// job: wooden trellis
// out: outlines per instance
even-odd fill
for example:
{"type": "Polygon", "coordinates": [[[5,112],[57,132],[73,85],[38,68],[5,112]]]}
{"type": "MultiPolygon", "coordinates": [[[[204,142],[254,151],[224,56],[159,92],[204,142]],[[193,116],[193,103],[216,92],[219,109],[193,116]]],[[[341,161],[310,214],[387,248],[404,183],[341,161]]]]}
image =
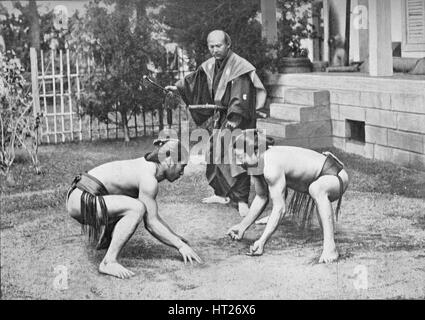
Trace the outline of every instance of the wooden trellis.
{"type": "MultiPolygon", "coordinates": [[[[73,141],[122,138],[124,135],[122,127],[113,123],[104,123],[90,116],[82,116],[78,109],[77,101],[80,97],[82,90],[81,78],[86,73],[90,73],[93,68],[93,63],[91,59],[82,57],[67,50],[53,50],[46,52],[40,51],[39,58],[35,49],[31,48],[31,57],[34,106],[34,113],[41,114],[40,143],[59,143],[73,141]]],[[[154,111],[144,111],[138,115],[133,115],[129,122],[130,137],[158,134],[160,128],[158,110],[154,111]]],[[[179,126],[179,122],[182,116],[178,110],[174,116],[177,120],[174,126],[179,126]]],[[[116,111],[109,117],[118,120],[120,116],[116,111]]],[[[184,111],[183,117],[188,117],[184,111]]]]}

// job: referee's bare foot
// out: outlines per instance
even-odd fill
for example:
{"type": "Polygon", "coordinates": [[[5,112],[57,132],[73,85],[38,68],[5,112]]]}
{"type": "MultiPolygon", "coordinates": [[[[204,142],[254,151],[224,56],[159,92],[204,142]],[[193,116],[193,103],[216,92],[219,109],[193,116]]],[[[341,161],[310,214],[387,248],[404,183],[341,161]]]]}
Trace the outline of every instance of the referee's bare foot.
{"type": "Polygon", "coordinates": [[[121,279],[126,279],[131,277],[135,275],[133,272],[127,269],[120,264],[116,261],[112,261],[106,262],[108,261],[102,261],[99,266],[99,272],[117,277],[121,279]]]}
{"type": "Polygon", "coordinates": [[[326,263],[326,264],[334,262],[338,260],[339,254],[333,241],[331,241],[331,243],[324,245],[324,247],[321,256],[319,260],[319,263],[326,263]]]}
{"type": "Polygon", "coordinates": [[[222,197],[215,195],[202,199],[202,203],[210,204],[211,203],[228,204],[230,202],[230,198],[226,197],[222,197]]]}

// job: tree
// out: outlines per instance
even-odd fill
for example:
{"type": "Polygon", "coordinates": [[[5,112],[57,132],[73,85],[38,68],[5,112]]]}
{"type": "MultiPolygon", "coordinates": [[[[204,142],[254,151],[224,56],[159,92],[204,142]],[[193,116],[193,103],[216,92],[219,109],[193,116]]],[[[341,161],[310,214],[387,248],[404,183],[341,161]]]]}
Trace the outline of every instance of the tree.
{"type": "Polygon", "coordinates": [[[37,9],[36,1],[31,0],[27,6],[23,6],[20,1],[13,4],[15,9],[19,10],[20,14],[16,15],[14,13],[11,15],[6,12],[6,19],[0,22],[2,31],[7,49],[14,51],[25,67],[29,65],[29,48],[32,46],[39,50],[40,46],[40,30],[39,17],[37,9]]]}
{"type": "Polygon", "coordinates": [[[7,50],[13,51],[22,64],[25,69],[28,69],[30,65],[29,51],[31,46],[37,49],[49,47],[45,43],[51,39],[44,39],[44,35],[50,30],[53,29],[52,22],[53,15],[51,11],[44,14],[40,15],[38,11],[36,0],[32,0],[25,6],[20,2],[14,2],[13,5],[16,10],[11,14],[4,8],[0,7],[0,13],[4,13],[5,19],[0,21],[0,28],[7,50]]]}
{"type": "Polygon", "coordinates": [[[17,8],[20,9],[23,13],[23,14],[27,16],[30,24],[30,31],[29,29],[30,37],[30,46],[35,48],[38,51],[40,48],[40,18],[38,13],[36,1],[34,0],[30,0],[27,6],[23,7],[18,1],[17,8]]]}
{"type": "Polygon", "coordinates": [[[209,32],[215,29],[222,29],[230,35],[232,40],[232,49],[252,63],[257,69],[261,75],[270,62],[270,57],[266,55],[267,49],[266,41],[261,37],[261,24],[257,18],[260,8],[260,1],[256,0],[182,0],[178,1],[170,0],[161,0],[161,8],[156,18],[160,20],[166,25],[166,32],[170,39],[176,42],[188,51],[189,56],[195,60],[196,67],[208,58],[209,54],[206,43],[206,39],[209,32]]]}
{"type": "MultiPolygon", "coordinates": [[[[19,14],[14,13],[10,14],[6,11],[5,19],[0,21],[0,27],[5,44],[7,50],[11,51],[13,50],[16,57],[20,60],[24,67],[29,66],[29,52],[30,44],[28,32],[30,29],[30,25],[28,17],[22,14],[22,12],[19,14]]],[[[15,8],[20,5],[19,1],[18,3],[14,3],[15,8]]]]}
{"type": "MultiPolygon", "coordinates": [[[[3,27],[1,23],[0,24],[0,53],[6,51],[5,40],[4,42],[3,31],[3,27]]],[[[4,15],[4,17],[7,13],[7,11],[5,7],[0,3],[0,15],[4,15]]]]}
{"type": "MultiPolygon", "coordinates": [[[[54,28],[54,9],[42,14],[38,12],[37,2],[34,0],[30,0],[28,4],[24,5],[20,2],[14,2],[12,6],[16,9],[11,15],[4,7],[0,6],[0,13],[6,17],[0,21],[0,28],[1,34],[4,38],[6,49],[14,51],[16,55],[20,60],[25,69],[29,69],[30,64],[29,51],[31,46],[38,50],[50,50],[52,38],[58,45],[56,49],[64,49],[66,41],[69,39],[71,31],[70,28],[65,30],[58,30],[54,28]]],[[[77,20],[79,12],[75,12],[69,23],[77,20]]]]}
{"type": "Polygon", "coordinates": [[[152,27],[146,12],[149,1],[107,0],[91,2],[88,6],[84,17],[74,22],[71,31],[70,46],[94,59],[95,65],[94,71],[86,76],[83,82],[84,89],[81,96],[80,105],[84,113],[96,117],[103,122],[116,122],[109,114],[117,112],[120,116],[118,125],[122,125],[126,142],[130,141],[128,122],[131,116],[145,110],[160,108],[162,104],[162,95],[152,90],[141,86],[142,77],[150,72],[162,71],[165,61],[165,49],[152,36],[152,27]]]}
{"type": "Polygon", "coordinates": [[[277,7],[281,14],[281,17],[278,22],[278,36],[277,47],[278,59],[285,57],[305,57],[309,54],[306,49],[302,48],[301,41],[315,36],[317,32],[309,21],[312,14],[311,6],[314,0],[277,0],[277,7]]]}

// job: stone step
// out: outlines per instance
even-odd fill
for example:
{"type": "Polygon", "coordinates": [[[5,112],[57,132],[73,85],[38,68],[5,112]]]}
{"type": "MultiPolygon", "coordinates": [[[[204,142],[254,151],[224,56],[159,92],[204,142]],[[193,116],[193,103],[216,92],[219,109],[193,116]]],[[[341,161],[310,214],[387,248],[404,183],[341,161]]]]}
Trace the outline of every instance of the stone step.
{"type": "Polygon", "coordinates": [[[316,149],[329,147],[333,147],[333,140],[332,136],[317,136],[319,137],[299,138],[285,138],[284,141],[287,145],[296,146],[311,149],[316,149]]]}
{"type": "Polygon", "coordinates": [[[264,119],[257,119],[257,128],[262,130],[266,130],[266,134],[272,136],[289,139],[308,138],[320,137],[327,136],[331,136],[332,134],[331,120],[324,120],[305,122],[284,121],[279,119],[273,118],[268,118],[264,119]]]}
{"type": "Polygon", "coordinates": [[[271,104],[270,105],[270,117],[277,119],[289,121],[294,121],[298,122],[301,121],[301,113],[300,111],[305,107],[301,105],[295,105],[283,103],[273,103],[271,104]]]}
{"type": "Polygon", "coordinates": [[[325,90],[310,89],[298,88],[289,88],[284,91],[284,97],[285,103],[292,104],[297,104],[307,106],[316,107],[321,106],[325,106],[329,105],[330,101],[330,96],[329,91],[325,90]]]}
{"type": "Polygon", "coordinates": [[[297,122],[289,121],[284,121],[279,119],[273,118],[268,118],[264,119],[258,119],[257,122],[257,128],[261,130],[265,130],[267,135],[283,138],[285,137],[286,127],[286,126],[291,124],[295,124],[297,122]]]}
{"type": "Polygon", "coordinates": [[[278,91],[277,87],[293,87],[314,88],[324,90],[336,91],[340,90],[347,91],[347,90],[362,91],[385,92],[403,94],[411,94],[415,95],[423,91],[425,83],[425,79],[419,77],[414,79],[399,77],[390,78],[386,77],[371,77],[366,74],[363,75],[359,74],[353,75],[352,73],[348,74],[340,73],[321,73],[295,74],[280,74],[276,73],[268,76],[265,82],[266,87],[270,88],[267,92],[278,91]]]}
{"type": "Polygon", "coordinates": [[[278,119],[290,121],[305,122],[315,121],[322,120],[330,120],[330,110],[329,106],[313,107],[308,107],[301,105],[292,104],[284,103],[272,103],[270,106],[270,117],[278,119]]]}
{"type": "Polygon", "coordinates": [[[274,97],[270,97],[270,104],[275,103],[279,104],[283,104],[285,103],[284,98],[274,97]]]}
{"type": "Polygon", "coordinates": [[[277,85],[269,85],[267,88],[268,96],[274,100],[277,99],[281,99],[283,103],[283,100],[285,96],[285,92],[290,89],[296,89],[296,87],[285,86],[277,85]]]}
{"type": "Polygon", "coordinates": [[[272,102],[283,103],[297,104],[309,106],[319,106],[328,105],[330,101],[330,94],[328,90],[319,89],[303,88],[286,86],[278,85],[269,85],[268,88],[268,95],[272,102]]]}
{"type": "Polygon", "coordinates": [[[300,121],[303,122],[317,121],[326,120],[331,120],[330,107],[329,105],[326,106],[314,107],[302,108],[300,111],[300,121]]]}
{"type": "Polygon", "coordinates": [[[299,123],[292,124],[288,124],[285,128],[285,138],[302,138],[306,137],[310,138],[326,136],[331,136],[332,134],[331,120],[322,120],[318,121],[314,121],[299,123]]]}

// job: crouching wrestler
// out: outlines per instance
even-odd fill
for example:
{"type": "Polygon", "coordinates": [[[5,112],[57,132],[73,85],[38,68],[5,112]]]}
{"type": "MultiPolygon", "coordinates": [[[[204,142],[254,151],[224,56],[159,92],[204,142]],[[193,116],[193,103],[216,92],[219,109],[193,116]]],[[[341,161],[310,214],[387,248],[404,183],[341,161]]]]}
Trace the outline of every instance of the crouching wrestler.
{"type": "Polygon", "coordinates": [[[334,219],[331,202],[338,200],[336,215],[337,219],[342,196],[348,186],[349,178],[341,162],[335,156],[328,152],[322,154],[318,152],[304,148],[288,146],[267,146],[265,136],[254,129],[245,131],[237,137],[234,143],[235,153],[238,163],[246,168],[251,168],[248,172],[254,181],[256,194],[247,216],[238,224],[228,229],[228,235],[234,240],[241,240],[245,232],[261,214],[265,208],[270,196],[273,206],[262,236],[250,247],[249,255],[263,255],[264,246],[276,229],[282,217],[287,213],[298,216],[304,222],[309,220],[317,208],[320,223],[323,233],[323,250],[318,263],[329,263],[335,261],[339,256],[334,239],[334,219]],[[287,188],[293,189],[293,194],[286,207],[287,188]]]}
{"type": "Polygon", "coordinates": [[[99,249],[107,249],[106,253],[99,266],[99,271],[122,279],[131,277],[135,274],[117,262],[117,258],[122,248],[134,233],[139,223],[143,220],[146,228],[154,237],[165,244],[178,249],[185,263],[195,261],[202,263],[201,259],[182,237],[174,233],[158,214],[158,205],[156,199],[158,191],[158,183],[166,179],[172,183],[182,175],[188,159],[188,153],[178,140],[166,139],[154,141],[155,150],[140,158],[106,163],[94,168],[86,173],[78,175],[74,180],[67,194],[67,212],[82,225],[83,232],[88,233],[89,241],[99,249]]]}

